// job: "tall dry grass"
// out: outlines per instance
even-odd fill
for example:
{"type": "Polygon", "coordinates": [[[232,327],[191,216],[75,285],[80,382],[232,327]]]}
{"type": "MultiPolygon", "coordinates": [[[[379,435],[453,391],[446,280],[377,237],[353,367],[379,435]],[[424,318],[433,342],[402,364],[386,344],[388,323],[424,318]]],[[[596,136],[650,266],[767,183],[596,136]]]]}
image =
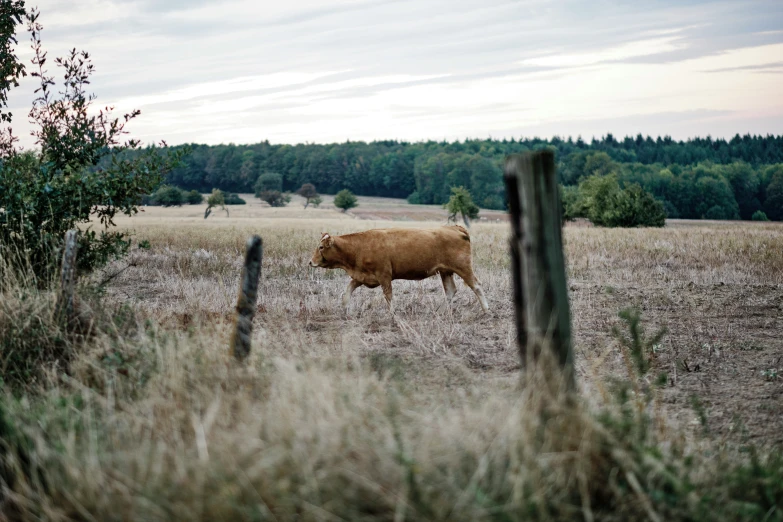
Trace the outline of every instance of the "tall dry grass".
{"type": "Polygon", "coordinates": [[[543,372],[528,375],[526,385],[488,394],[475,377],[467,376],[456,401],[446,393],[418,397],[388,361],[369,363],[353,356],[295,360],[255,354],[247,368],[235,367],[226,357],[220,331],[185,334],[150,330],[120,350],[142,350],[152,369],[142,383],[135,371],[125,376],[86,352],[39,399],[5,400],[5,415],[16,431],[5,446],[6,477],[12,476],[14,486],[4,488],[4,511],[10,518],[24,520],[204,520],[227,519],[276,520],[477,520],[668,519],[686,517],[733,520],[740,513],[731,502],[731,484],[716,482],[714,473],[731,460],[720,453],[707,458],[682,446],[678,438],[652,428],[648,402],[632,399],[610,403],[597,412],[580,401],[569,401],[543,372]],[[711,504],[720,503],[730,511],[713,514],[711,504]]]}

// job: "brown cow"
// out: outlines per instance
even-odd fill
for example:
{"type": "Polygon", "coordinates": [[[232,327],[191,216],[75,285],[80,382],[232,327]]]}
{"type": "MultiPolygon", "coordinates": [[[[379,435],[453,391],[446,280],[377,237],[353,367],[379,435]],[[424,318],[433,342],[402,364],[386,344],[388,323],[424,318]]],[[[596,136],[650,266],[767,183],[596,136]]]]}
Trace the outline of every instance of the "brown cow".
{"type": "Polygon", "coordinates": [[[364,285],[370,288],[381,287],[392,312],[392,279],[420,280],[439,274],[448,300],[452,299],[457,290],[453,277],[456,273],[474,291],[484,311],[488,311],[488,305],[482,289],[472,270],[470,237],[468,231],[460,225],[424,229],[413,229],[399,228],[377,229],[339,236],[334,236],[324,233],[310,263],[310,267],[343,268],[351,278],[343,297],[342,304],[347,309],[351,294],[357,288],[364,285]]]}

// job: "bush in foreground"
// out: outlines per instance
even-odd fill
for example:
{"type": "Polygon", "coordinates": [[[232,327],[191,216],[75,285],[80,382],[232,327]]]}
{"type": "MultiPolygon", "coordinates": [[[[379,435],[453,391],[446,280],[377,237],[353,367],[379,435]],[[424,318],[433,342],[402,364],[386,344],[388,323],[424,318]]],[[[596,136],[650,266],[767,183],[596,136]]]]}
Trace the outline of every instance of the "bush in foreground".
{"type": "Polygon", "coordinates": [[[41,285],[49,282],[66,231],[97,219],[99,231],[79,232],[79,249],[87,254],[80,257],[80,269],[89,270],[127,252],[130,244],[127,233],[111,231],[116,214],[135,215],[142,196],[152,191],[185,151],[161,156],[155,148],[141,150],[137,140],[123,140],[126,124],[138,115],[140,111],[132,111],[121,118],[112,118],[110,108],[96,113],[92,108],[94,96],[84,90],[94,70],[88,53],[72,50],[64,57],[53,61],[63,72],[63,86],[58,88],[54,79],[45,68],[46,55],[41,42],[41,27],[37,11],[25,12],[23,2],[4,2],[0,14],[0,46],[3,50],[3,77],[0,81],[0,121],[11,122],[11,115],[4,112],[8,91],[26,71],[12,51],[15,26],[25,17],[32,39],[34,75],[40,83],[28,117],[34,125],[33,135],[38,152],[23,152],[16,147],[16,138],[10,130],[0,133],[0,257],[18,260],[13,263],[20,269],[31,268],[41,285]],[[131,160],[123,153],[131,151],[138,151],[131,160]]]}

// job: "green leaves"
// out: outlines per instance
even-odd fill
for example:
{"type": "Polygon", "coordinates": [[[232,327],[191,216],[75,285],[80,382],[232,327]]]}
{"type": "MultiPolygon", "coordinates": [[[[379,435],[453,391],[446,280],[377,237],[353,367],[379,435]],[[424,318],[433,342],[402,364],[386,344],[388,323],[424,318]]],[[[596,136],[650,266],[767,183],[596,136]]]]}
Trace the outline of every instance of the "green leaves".
{"type": "Polygon", "coordinates": [[[479,207],[474,203],[468,190],[461,186],[451,188],[452,194],[448,202],[444,206],[447,210],[449,214],[449,220],[456,221],[456,217],[459,213],[467,226],[470,226],[469,220],[478,218],[479,212],[479,207]]]}
{"type": "Polygon", "coordinates": [[[359,205],[356,197],[351,191],[347,189],[343,189],[335,195],[334,201],[334,205],[338,208],[342,209],[343,213],[344,212],[359,205]]]}
{"type": "Polygon", "coordinates": [[[259,176],[254,186],[256,197],[260,197],[260,193],[267,191],[274,191],[281,192],[283,187],[283,179],[280,174],[273,172],[265,172],[259,176]]]}
{"type": "MultiPolygon", "coordinates": [[[[17,151],[8,140],[6,149],[0,148],[0,245],[0,255],[14,260],[20,269],[31,268],[42,285],[50,279],[65,232],[81,225],[90,225],[80,235],[79,265],[82,270],[90,270],[127,251],[130,242],[124,234],[108,231],[118,213],[134,215],[142,195],[150,193],[162,182],[164,174],[176,165],[187,149],[162,151],[154,146],[141,150],[137,140],[121,141],[125,124],[138,115],[140,111],[133,111],[120,118],[111,118],[111,107],[95,113],[90,109],[96,96],[84,90],[94,69],[89,54],[72,49],[65,57],[55,59],[55,63],[63,72],[63,90],[54,95],[55,80],[44,68],[47,59],[40,40],[41,29],[36,10],[26,15],[33,43],[34,56],[32,62],[38,69],[31,74],[39,79],[38,96],[33,102],[29,117],[36,127],[33,133],[41,153],[17,151]],[[135,150],[134,159],[129,159],[125,152],[135,150]],[[89,230],[97,222],[102,231],[89,230]]],[[[0,24],[3,28],[9,21],[4,11],[0,24]]],[[[19,23],[18,12],[14,20],[19,23]]]]}
{"type": "Polygon", "coordinates": [[[577,217],[587,217],[595,226],[616,227],[662,227],[665,223],[666,214],[663,204],[635,183],[621,190],[615,174],[601,176],[596,174],[588,177],[576,188],[566,187],[561,190],[563,215],[564,219],[573,219],[577,217]]]}
{"type": "Polygon", "coordinates": [[[630,308],[619,311],[619,316],[625,324],[628,331],[628,336],[617,326],[612,326],[612,334],[620,343],[624,351],[629,354],[634,363],[637,372],[639,377],[644,377],[650,368],[650,364],[658,346],[666,333],[666,329],[662,328],[650,338],[647,337],[641,324],[641,313],[635,309],[630,308]]]}
{"type": "Polygon", "coordinates": [[[229,216],[229,212],[225,205],[226,205],[226,201],[224,193],[218,189],[213,189],[211,195],[207,199],[207,207],[205,211],[204,219],[207,219],[212,212],[212,208],[220,206],[219,207],[226,211],[227,216],[229,216]]]}

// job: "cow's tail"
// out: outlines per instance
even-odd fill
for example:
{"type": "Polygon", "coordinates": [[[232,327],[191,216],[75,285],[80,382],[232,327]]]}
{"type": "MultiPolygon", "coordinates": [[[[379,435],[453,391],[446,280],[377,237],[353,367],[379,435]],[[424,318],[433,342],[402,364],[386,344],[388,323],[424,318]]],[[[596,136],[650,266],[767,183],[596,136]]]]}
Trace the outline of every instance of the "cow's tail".
{"type": "Polygon", "coordinates": [[[460,225],[454,225],[463,235],[463,239],[470,241],[470,235],[467,229],[464,227],[460,225]]]}

